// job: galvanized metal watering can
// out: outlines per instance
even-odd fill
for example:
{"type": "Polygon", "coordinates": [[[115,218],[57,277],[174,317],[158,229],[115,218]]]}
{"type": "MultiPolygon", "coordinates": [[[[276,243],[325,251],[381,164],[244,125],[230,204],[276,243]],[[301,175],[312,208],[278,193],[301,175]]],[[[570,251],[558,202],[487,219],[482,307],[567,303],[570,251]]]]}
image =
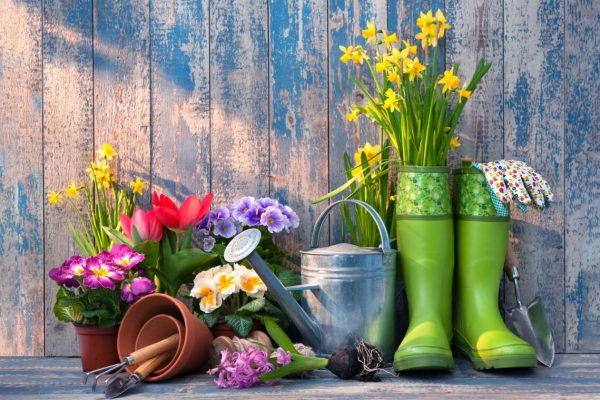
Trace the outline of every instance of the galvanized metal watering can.
{"type": "Polygon", "coordinates": [[[395,347],[395,297],[396,275],[396,251],[391,248],[389,237],[384,224],[375,209],[361,201],[348,199],[333,203],[319,216],[313,229],[309,250],[301,251],[302,285],[285,288],[258,254],[254,251],[260,240],[260,230],[252,229],[244,231],[231,240],[225,251],[225,261],[234,263],[246,258],[301,333],[305,342],[319,354],[325,355],[361,339],[380,348],[386,360],[391,360],[395,347]],[[331,209],[341,203],[352,203],[365,208],[375,221],[383,242],[380,248],[367,248],[345,243],[318,248],[321,227],[331,209]],[[287,291],[303,290],[302,307],[287,291]]]}

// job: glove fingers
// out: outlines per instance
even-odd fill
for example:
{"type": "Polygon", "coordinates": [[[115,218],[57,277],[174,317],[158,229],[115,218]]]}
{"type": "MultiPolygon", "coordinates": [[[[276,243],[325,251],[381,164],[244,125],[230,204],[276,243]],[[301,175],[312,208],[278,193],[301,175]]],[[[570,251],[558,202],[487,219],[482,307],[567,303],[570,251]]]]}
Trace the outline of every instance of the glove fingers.
{"type": "Polygon", "coordinates": [[[509,164],[509,166],[504,173],[504,177],[513,194],[513,198],[521,203],[526,205],[531,203],[531,199],[526,189],[521,175],[519,170],[512,165],[509,164]]]}
{"type": "Polygon", "coordinates": [[[538,178],[539,175],[529,166],[525,165],[526,166],[522,167],[521,174],[526,185],[526,187],[530,195],[533,199],[534,203],[538,208],[543,209],[545,206],[544,196],[538,178]]]}
{"type": "Polygon", "coordinates": [[[506,204],[510,203],[511,197],[512,197],[504,182],[502,174],[504,167],[500,164],[496,162],[487,163],[481,164],[481,166],[485,175],[489,185],[492,189],[494,193],[502,202],[506,204]]]}

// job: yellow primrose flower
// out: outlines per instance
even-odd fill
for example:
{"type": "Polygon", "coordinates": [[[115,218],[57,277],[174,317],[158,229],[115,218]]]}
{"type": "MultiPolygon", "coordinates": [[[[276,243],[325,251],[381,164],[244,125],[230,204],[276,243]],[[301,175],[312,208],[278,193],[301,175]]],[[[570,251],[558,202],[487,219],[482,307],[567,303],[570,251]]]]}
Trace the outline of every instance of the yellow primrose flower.
{"type": "Polygon", "coordinates": [[[62,195],[60,192],[56,191],[52,191],[46,196],[48,197],[48,201],[50,205],[55,205],[60,202],[62,203],[63,199],[62,200],[62,195]]]}
{"type": "Polygon", "coordinates": [[[472,92],[473,91],[470,91],[466,90],[466,83],[465,83],[462,88],[459,92],[460,99],[462,100],[463,98],[466,99],[470,99],[472,92]]]}
{"type": "Polygon", "coordinates": [[[393,110],[399,111],[398,105],[399,99],[398,99],[394,90],[390,88],[385,92],[386,98],[384,102],[383,107],[391,112],[395,111],[393,110]]]}
{"type": "Polygon", "coordinates": [[[80,186],[76,186],[74,180],[72,179],[71,178],[69,187],[65,189],[65,193],[67,197],[71,198],[72,197],[76,197],[76,199],[79,195],[79,191],[81,188],[81,184],[80,186]]]}
{"type": "Polygon", "coordinates": [[[142,195],[147,186],[145,182],[141,181],[139,177],[137,177],[135,181],[130,182],[130,187],[131,185],[132,189],[133,194],[139,193],[138,194],[142,195]]]}
{"type": "Polygon", "coordinates": [[[377,31],[374,25],[374,22],[368,21],[367,24],[367,29],[362,30],[362,35],[364,39],[365,37],[367,44],[371,41],[375,42],[376,38],[377,31]]]}
{"type": "Polygon", "coordinates": [[[360,114],[360,112],[358,109],[354,109],[351,113],[345,115],[348,121],[353,121],[357,119],[360,114]]]}
{"type": "Polygon", "coordinates": [[[455,136],[451,138],[450,144],[450,148],[453,149],[457,148],[461,146],[461,144],[458,137],[455,136]]]}
{"type": "Polygon", "coordinates": [[[452,70],[448,70],[444,72],[444,76],[439,80],[439,84],[443,84],[442,94],[443,92],[444,94],[447,90],[452,89],[456,89],[460,84],[460,79],[456,76],[454,75],[452,70]]]}
{"type": "Polygon", "coordinates": [[[117,152],[114,149],[112,145],[105,143],[101,147],[98,151],[97,149],[97,153],[101,158],[105,158],[107,160],[111,160],[115,157],[117,156],[117,152]]]}
{"type": "Polygon", "coordinates": [[[423,78],[422,77],[422,72],[427,68],[422,64],[421,64],[417,56],[413,59],[415,60],[411,60],[410,63],[407,63],[405,73],[409,73],[409,81],[413,81],[415,77],[423,78]]]}
{"type": "Polygon", "coordinates": [[[448,24],[444,15],[440,9],[438,9],[435,16],[437,21],[438,27],[438,32],[437,37],[439,38],[443,38],[444,36],[445,30],[450,29],[451,25],[448,24]]]}
{"type": "Polygon", "coordinates": [[[400,77],[398,73],[394,72],[388,74],[387,79],[392,82],[394,82],[398,85],[400,85],[400,77]]]}
{"type": "Polygon", "coordinates": [[[408,53],[406,54],[411,54],[416,55],[417,50],[417,46],[415,45],[411,45],[410,41],[408,40],[402,40],[403,46],[404,46],[403,51],[405,51],[408,53]]]}
{"type": "Polygon", "coordinates": [[[343,46],[339,46],[339,49],[344,53],[340,58],[340,59],[343,63],[348,64],[348,62],[351,58],[354,50],[353,46],[348,46],[347,48],[343,46]]]}
{"type": "Polygon", "coordinates": [[[391,44],[393,43],[397,43],[398,41],[396,33],[392,33],[391,35],[387,35],[387,33],[388,32],[384,31],[384,40],[383,40],[386,45],[387,48],[390,49],[392,48],[391,44]]]}
{"type": "Polygon", "coordinates": [[[356,46],[353,51],[351,55],[351,60],[356,63],[363,64],[364,59],[365,60],[369,60],[369,58],[362,46],[356,46]]]}

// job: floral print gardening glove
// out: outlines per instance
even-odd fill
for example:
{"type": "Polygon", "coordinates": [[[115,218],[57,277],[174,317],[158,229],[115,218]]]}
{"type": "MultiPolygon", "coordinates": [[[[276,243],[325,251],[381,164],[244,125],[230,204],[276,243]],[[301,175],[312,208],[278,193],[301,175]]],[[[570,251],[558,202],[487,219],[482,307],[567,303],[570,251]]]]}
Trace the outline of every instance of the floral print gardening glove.
{"type": "Polygon", "coordinates": [[[508,204],[514,202],[523,213],[527,210],[527,205],[532,205],[536,208],[542,210],[548,207],[553,200],[553,194],[551,189],[545,179],[539,173],[522,161],[510,160],[499,160],[486,163],[472,163],[473,167],[483,172],[487,181],[492,199],[497,212],[501,216],[509,216],[508,204]]]}

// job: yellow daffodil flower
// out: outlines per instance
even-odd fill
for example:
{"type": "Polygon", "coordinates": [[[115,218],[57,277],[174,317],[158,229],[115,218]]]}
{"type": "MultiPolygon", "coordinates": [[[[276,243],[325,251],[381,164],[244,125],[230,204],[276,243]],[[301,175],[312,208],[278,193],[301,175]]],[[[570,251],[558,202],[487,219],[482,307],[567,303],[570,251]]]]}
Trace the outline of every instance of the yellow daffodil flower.
{"type": "Polygon", "coordinates": [[[388,32],[384,31],[384,43],[385,43],[388,50],[392,48],[391,44],[393,43],[397,43],[398,41],[398,39],[396,33],[392,33],[391,35],[387,35],[387,33],[388,32]]]}
{"type": "Polygon", "coordinates": [[[70,198],[73,197],[77,198],[79,195],[79,191],[81,188],[81,184],[80,186],[76,186],[74,180],[72,179],[71,178],[69,187],[65,189],[65,192],[66,196],[70,198]]]}
{"type": "Polygon", "coordinates": [[[406,57],[404,53],[399,50],[395,48],[391,48],[391,53],[384,55],[384,59],[390,62],[395,64],[399,64],[400,60],[406,57]]]}
{"type": "Polygon", "coordinates": [[[398,105],[399,99],[396,95],[395,91],[394,90],[390,88],[385,92],[386,98],[384,102],[383,107],[391,112],[396,111],[394,110],[399,111],[398,105]]]}
{"type": "Polygon", "coordinates": [[[398,85],[400,85],[400,77],[398,73],[394,72],[391,73],[387,75],[387,79],[392,82],[394,82],[398,85]]]}
{"type": "Polygon", "coordinates": [[[393,67],[391,63],[387,60],[385,58],[380,62],[376,63],[375,68],[376,72],[378,73],[382,73],[384,71],[391,71],[393,67]]]}
{"type": "Polygon", "coordinates": [[[437,42],[438,26],[436,18],[433,17],[431,9],[425,14],[421,12],[420,16],[417,20],[417,26],[422,30],[414,36],[417,40],[421,40],[421,45],[424,50],[428,46],[437,47],[437,42]]]}
{"type": "Polygon", "coordinates": [[[362,182],[362,181],[364,178],[362,167],[361,165],[358,165],[352,169],[351,172],[351,173],[353,177],[357,177],[358,182],[362,182]]]}
{"type": "Polygon", "coordinates": [[[444,76],[439,80],[439,84],[443,84],[442,93],[444,93],[450,89],[456,89],[460,84],[460,79],[456,76],[454,75],[452,70],[448,70],[444,72],[444,76]]]}
{"type": "Polygon", "coordinates": [[[105,158],[107,160],[111,160],[115,157],[117,156],[117,152],[114,149],[112,145],[105,143],[101,147],[98,151],[97,149],[97,153],[101,158],[105,158]]]}
{"type": "Polygon", "coordinates": [[[357,109],[356,109],[351,112],[352,113],[346,114],[347,121],[353,121],[357,119],[360,114],[360,111],[357,109]]]}
{"type": "Polygon", "coordinates": [[[340,58],[340,59],[343,63],[348,64],[348,61],[351,60],[352,54],[354,50],[353,46],[348,46],[347,48],[343,46],[339,46],[339,49],[344,53],[340,58]]]}
{"type": "Polygon", "coordinates": [[[132,189],[133,194],[138,194],[142,195],[147,186],[145,182],[141,181],[139,177],[137,177],[135,181],[130,182],[130,185],[132,189]]]}
{"type": "Polygon", "coordinates": [[[361,154],[365,152],[366,159],[367,157],[369,167],[373,167],[381,161],[381,145],[376,145],[374,146],[367,142],[364,147],[359,147],[354,154],[354,158],[355,164],[360,165],[362,164],[361,154]]]}
{"type": "Polygon", "coordinates": [[[464,84],[462,88],[459,92],[460,99],[462,100],[463,98],[466,99],[470,99],[472,92],[473,91],[470,91],[466,90],[466,84],[464,84]]]}
{"type": "Polygon", "coordinates": [[[450,144],[450,148],[453,149],[457,148],[461,146],[461,144],[458,137],[455,136],[451,138],[450,144]]]}
{"type": "Polygon", "coordinates": [[[448,24],[444,15],[440,9],[438,9],[435,16],[438,26],[438,30],[437,37],[441,39],[442,38],[444,37],[445,31],[446,30],[451,28],[451,25],[448,24]]]}
{"type": "Polygon", "coordinates": [[[56,191],[52,191],[46,196],[48,197],[48,201],[50,205],[55,205],[60,202],[62,203],[63,199],[62,200],[62,195],[60,192],[56,191]]]}
{"type": "Polygon", "coordinates": [[[433,17],[432,10],[429,10],[426,14],[422,12],[420,12],[420,16],[417,20],[416,22],[418,27],[423,31],[431,31],[432,26],[436,23],[436,19],[433,17]]]}
{"type": "Polygon", "coordinates": [[[364,39],[365,37],[367,44],[371,41],[375,42],[376,41],[376,37],[377,31],[374,25],[374,22],[368,20],[367,25],[367,29],[362,30],[362,35],[364,39]]]}
{"type": "Polygon", "coordinates": [[[369,58],[362,46],[356,46],[352,52],[351,56],[351,60],[356,63],[363,64],[364,60],[369,60],[369,58]]]}
{"type": "Polygon", "coordinates": [[[408,40],[402,40],[403,46],[404,46],[403,51],[406,51],[407,56],[409,54],[417,55],[416,54],[417,50],[417,46],[415,45],[411,45],[410,41],[408,40]]]}
{"type": "Polygon", "coordinates": [[[407,63],[405,73],[409,73],[409,80],[412,81],[417,77],[422,78],[422,72],[427,68],[422,64],[421,64],[417,56],[413,59],[415,60],[411,60],[410,63],[407,63]]]}

